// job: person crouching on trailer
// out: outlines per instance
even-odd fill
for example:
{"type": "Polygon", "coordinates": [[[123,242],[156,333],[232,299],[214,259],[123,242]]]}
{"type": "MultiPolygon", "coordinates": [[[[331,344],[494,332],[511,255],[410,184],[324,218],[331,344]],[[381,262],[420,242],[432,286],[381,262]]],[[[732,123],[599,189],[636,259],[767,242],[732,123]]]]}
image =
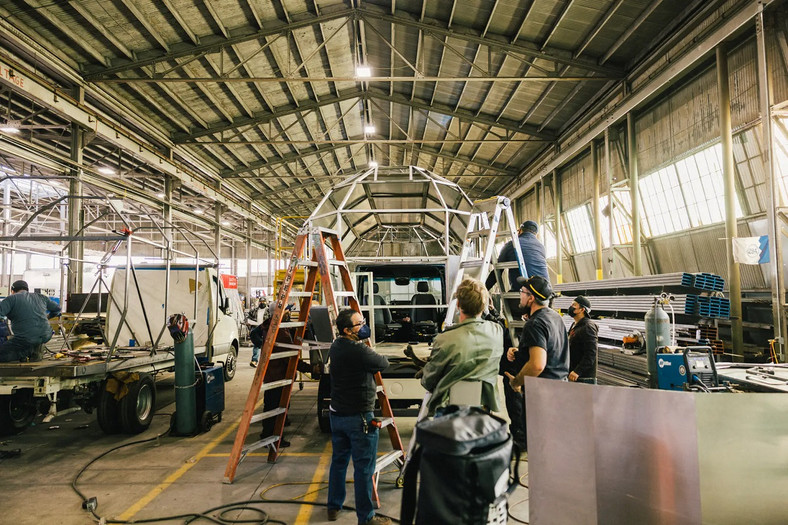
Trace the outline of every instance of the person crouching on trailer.
{"type": "Polygon", "coordinates": [[[11,322],[11,327],[14,335],[7,340],[0,350],[0,362],[27,361],[40,361],[43,356],[43,349],[42,345],[50,340],[52,336],[52,329],[49,323],[49,319],[59,316],[61,312],[59,305],[51,299],[39,293],[30,293],[27,282],[23,280],[17,280],[11,287],[12,295],[6,298],[0,302],[0,317],[7,317],[11,322]]]}

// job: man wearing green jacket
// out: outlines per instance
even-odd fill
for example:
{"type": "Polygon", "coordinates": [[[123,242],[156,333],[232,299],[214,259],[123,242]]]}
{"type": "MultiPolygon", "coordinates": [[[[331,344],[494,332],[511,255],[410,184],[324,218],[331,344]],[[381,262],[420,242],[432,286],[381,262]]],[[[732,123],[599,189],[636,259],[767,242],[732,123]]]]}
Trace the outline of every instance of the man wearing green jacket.
{"type": "Polygon", "coordinates": [[[424,368],[421,383],[432,395],[428,403],[429,414],[434,415],[436,409],[448,404],[450,388],[460,381],[480,381],[482,385],[482,393],[481,404],[494,411],[498,409],[497,378],[500,359],[503,353],[503,328],[497,323],[483,320],[481,316],[484,308],[488,303],[488,293],[483,282],[468,277],[459,286],[456,293],[459,315],[459,323],[449,327],[442,333],[435,337],[430,358],[424,368]]]}

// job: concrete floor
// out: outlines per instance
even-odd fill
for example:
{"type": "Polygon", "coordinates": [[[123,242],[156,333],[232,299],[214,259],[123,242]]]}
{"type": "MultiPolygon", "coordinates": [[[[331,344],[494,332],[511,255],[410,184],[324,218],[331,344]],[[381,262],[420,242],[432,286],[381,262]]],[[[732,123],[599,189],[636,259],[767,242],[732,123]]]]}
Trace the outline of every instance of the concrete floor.
{"type": "MultiPolygon", "coordinates": [[[[330,436],[319,431],[316,416],[317,382],[308,382],[292,396],[290,415],[291,425],[285,428],[285,437],[292,442],[275,464],[267,464],[267,454],[263,449],[251,454],[239,465],[234,483],[229,485],[221,482],[254,371],[248,364],[251,348],[242,348],[236,378],[226,385],[226,408],[222,421],[207,433],[190,438],[166,436],[154,441],[129,446],[109,453],[89,466],[80,478],[77,487],[86,497],[97,497],[96,514],[108,520],[136,520],[203,512],[217,506],[238,502],[242,507],[260,509],[271,519],[290,524],[325,523],[326,482],[331,453],[330,436]],[[265,500],[289,500],[294,503],[279,503],[265,500]],[[306,500],[320,505],[307,505],[306,500]]],[[[71,489],[72,480],[88,462],[116,446],[154,437],[166,431],[174,408],[173,376],[165,373],[157,384],[157,415],[148,431],[136,436],[107,436],[100,429],[93,415],[79,412],[58,417],[48,423],[41,423],[41,416],[24,433],[0,440],[0,450],[21,449],[20,457],[0,459],[0,524],[55,523],[65,525],[95,523],[91,515],[81,507],[82,498],[71,489]]],[[[395,519],[399,517],[402,491],[393,485],[398,472],[392,467],[381,475],[381,513],[395,519]]],[[[510,500],[510,524],[528,521],[528,490],[519,486],[510,500]]],[[[397,422],[403,442],[408,444],[415,418],[398,418],[397,422]]],[[[261,515],[248,510],[234,510],[225,515],[227,519],[264,519],[261,515]]],[[[356,524],[355,512],[348,511],[341,514],[337,524],[356,524]]],[[[382,454],[392,449],[385,430],[381,435],[379,450],[382,454]]],[[[527,484],[527,462],[520,465],[523,481],[527,484]]],[[[347,505],[353,505],[352,487],[348,487],[347,505]]],[[[169,523],[184,523],[183,518],[169,523]]],[[[348,475],[352,480],[352,463],[348,475]]]]}

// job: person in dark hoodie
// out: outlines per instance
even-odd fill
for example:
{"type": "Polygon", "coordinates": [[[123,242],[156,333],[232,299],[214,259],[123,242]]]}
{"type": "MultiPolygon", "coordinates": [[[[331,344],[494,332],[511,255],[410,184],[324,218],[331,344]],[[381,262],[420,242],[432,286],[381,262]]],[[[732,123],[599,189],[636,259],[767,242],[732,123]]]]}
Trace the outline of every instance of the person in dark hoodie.
{"type": "Polygon", "coordinates": [[[379,431],[372,423],[377,387],[373,374],[385,370],[389,361],[364,343],[370,336],[370,330],[360,313],[350,309],[340,311],[335,322],[340,336],[333,342],[329,351],[329,369],[331,384],[331,400],[329,409],[333,452],[330,466],[327,502],[327,517],[329,521],[336,521],[343,506],[346,494],[346,474],[351,455],[354,463],[354,485],[356,514],[358,524],[383,525],[392,523],[387,517],[376,515],[372,498],[372,477],[375,470],[379,431]]]}
{"type": "Polygon", "coordinates": [[[596,384],[597,369],[598,327],[590,318],[591,306],[589,299],[584,296],[577,296],[566,312],[575,320],[569,330],[570,361],[568,381],[596,384]]]}
{"type": "Polygon", "coordinates": [[[17,280],[11,287],[12,295],[0,301],[0,317],[4,317],[10,320],[13,334],[0,349],[0,362],[27,361],[41,361],[43,354],[43,349],[42,345],[50,340],[52,336],[52,330],[48,320],[61,314],[60,306],[51,299],[39,293],[30,293],[27,282],[23,280],[17,280]]]}

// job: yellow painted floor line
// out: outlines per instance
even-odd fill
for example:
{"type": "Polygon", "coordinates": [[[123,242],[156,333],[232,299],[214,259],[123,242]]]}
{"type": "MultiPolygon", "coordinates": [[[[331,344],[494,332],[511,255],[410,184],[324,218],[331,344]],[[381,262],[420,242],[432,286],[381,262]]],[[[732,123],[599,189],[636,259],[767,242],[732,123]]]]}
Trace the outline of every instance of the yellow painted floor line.
{"type": "MultiPolygon", "coordinates": [[[[283,449],[280,456],[297,457],[322,457],[323,453],[294,452],[289,452],[283,449]]],[[[217,457],[224,458],[228,458],[230,455],[229,451],[228,453],[213,453],[207,454],[203,457],[209,457],[213,458],[217,457]]],[[[246,454],[246,457],[268,457],[268,452],[263,452],[257,453],[251,452],[246,454]]]]}
{"type": "MultiPolygon", "coordinates": [[[[219,443],[239,426],[241,418],[240,416],[235,422],[208,444],[194,456],[194,460],[183,464],[181,467],[171,474],[161,483],[149,492],[120,515],[117,519],[127,521],[132,519],[135,515],[152,501],[160,494],[198,463],[200,459],[207,456],[219,443]]],[[[262,403],[262,399],[255,408],[257,409],[262,403]]]]}
{"type": "MultiPolygon", "coordinates": [[[[331,442],[329,441],[326,445],[322,453],[309,487],[306,490],[307,495],[304,497],[304,501],[311,502],[315,501],[319,493],[318,490],[320,486],[319,482],[327,479],[326,472],[331,459],[331,442]]],[[[295,523],[296,525],[309,523],[315,506],[313,505],[302,505],[296,518],[295,523]]]]}

